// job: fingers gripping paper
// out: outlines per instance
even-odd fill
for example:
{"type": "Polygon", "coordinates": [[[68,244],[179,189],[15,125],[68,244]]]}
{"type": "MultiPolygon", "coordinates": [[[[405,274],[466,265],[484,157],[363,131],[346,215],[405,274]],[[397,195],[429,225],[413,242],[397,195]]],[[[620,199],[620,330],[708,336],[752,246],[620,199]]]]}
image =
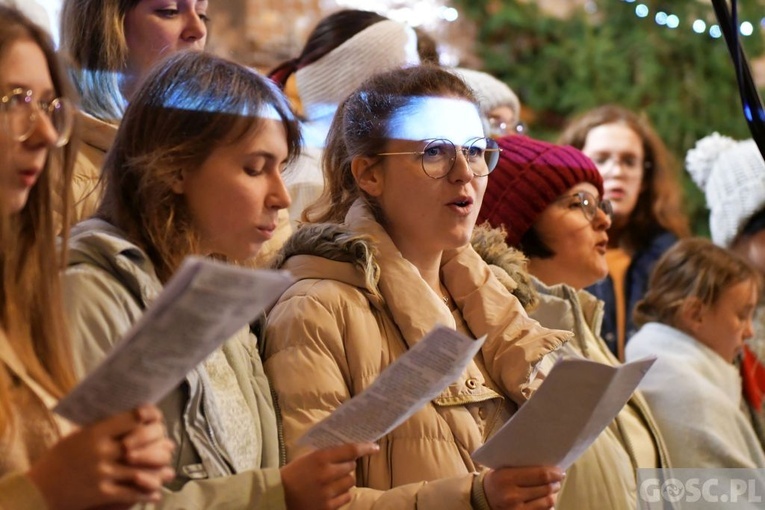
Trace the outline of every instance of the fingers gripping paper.
{"type": "Polygon", "coordinates": [[[299,441],[300,445],[323,448],[346,443],[376,441],[398,426],[438,395],[464,371],[468,364],[481,348],[486,337],[474,340],[446,327],[437,327],[381,373],[371,386],[339,407],[328,417],[310,429],[299,441]]]}
{"type": "Polygon", "coordinates": [[[491,439],[472,454],[474,460],[490,468],[533,466],[557,466],[565,470],[585,451],[625,405],[656,358],[648,358],[614,367],[584,359],[562,359],[555,365],[534,395],[491,439]]]}
{"type": "Polygon", "coordinates": [[[188,257],[157,298],[103,362],[70,393],[59,402],[54,411],[77,424],[88,424],[147,403],[156,403],[180,383],[188,372],[239,330],[253,321],[284,292],[294,279],[286,272],[248,269],[197,257],[188,257]]]}

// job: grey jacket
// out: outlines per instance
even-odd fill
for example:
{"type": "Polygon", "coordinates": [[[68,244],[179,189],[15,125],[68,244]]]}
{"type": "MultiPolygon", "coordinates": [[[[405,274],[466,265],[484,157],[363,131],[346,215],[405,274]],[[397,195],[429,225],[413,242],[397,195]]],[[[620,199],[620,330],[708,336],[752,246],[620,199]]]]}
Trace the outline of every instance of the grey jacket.
{"type": "MultiPolygon", "coordinates": [[[[192,509],[285,508],[284,493],[279,472],[280,454],[276,415],[269,387],[258,352],[256,336],[244,329],[225,343],[217,355],[218,364],[230,377],[226,395],[234,394],[238,401],[246,402],[248,423],[252,423],[254,430],[236,430],[237,424],[224,420],[216,405],[216,395],[211,381],[216,377],[201,364],[188,374],[180,386],[158,404],[164,414],[170,436],[178,445],[173,459],[177,477],[170,483],[163,501],[155,508],[168,509],[192,509]],[[235,462],[242,454],[236,439],[246,437],[257,458],[246,458],[251,469],[241,469],[241,462],[235,462]]],[[[121,231],[103,220],[93,219],[81,223],[73,229],[69,247],[69,266],[64,275],[64,299],[74,346],[76,368],[82,376],[93,369],[141,316],[146,308],[158,296],[162,286],[147,255],[124,237],[121,231]]]]}

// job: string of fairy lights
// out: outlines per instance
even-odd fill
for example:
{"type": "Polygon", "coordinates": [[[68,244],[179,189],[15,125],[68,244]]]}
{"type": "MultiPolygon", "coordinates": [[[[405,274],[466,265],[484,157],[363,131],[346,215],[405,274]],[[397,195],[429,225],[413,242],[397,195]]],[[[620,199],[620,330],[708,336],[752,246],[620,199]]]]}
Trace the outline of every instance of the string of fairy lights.
{"type": "MultiPolygon", "coordinates": [[[[635,14],[638,18],[651,19],[658,25],[663,26],[669,29],[689,29],[698,34],[706,34],[712,38],[719,38],[723,35],[720,26],[715,23],[709,23],[705,20],[697,17],[689,19],[682,19],[677,15],[662,9],[651,10],[649,6],[637,0],[619,0],[627,4],[634,4],[634,10],[635,14]]],[[[742,36],[746,37],[753,36],[755,29],[755,24],[747,20],[745,20],[739,23],[739,31],[742,36]]],[[[765,27],[765,17],[758,22],[761,26],[765,27]]]]}

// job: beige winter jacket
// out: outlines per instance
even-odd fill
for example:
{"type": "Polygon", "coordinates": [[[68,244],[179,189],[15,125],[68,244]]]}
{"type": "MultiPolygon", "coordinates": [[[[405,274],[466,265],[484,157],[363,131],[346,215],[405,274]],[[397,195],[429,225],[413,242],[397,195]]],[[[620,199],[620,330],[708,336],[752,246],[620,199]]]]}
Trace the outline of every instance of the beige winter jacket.
{"type": "Polygon", "coordinates": [[[105,157],[115,138],[117,131],[117,126],[100,120],[80,111],[78,120],[80,131],[81,141],[75,163],[72,185],[74,198],[75,214],[72,220],[72,225],[93,215],[99,204],[102,195],[101,176],[101,170],[105,157]]]}
{"type": "MultiPolygon", "coordinates": [[[[380,372],[439,323],[455,327],[455,317],[399,251],[362,202],[356,202],[349,212],[344,225],[321,224],[303,226],[287,243],[277,265],[292,272],[298,281],[284,293],[269,315],[265,346],[265,367],[277,395],[281,411],[288,458],[294,458],[299,451],[295,443],[307,429],[331,413],[338,405],[367,388],[380,372]]],[[[571,334],[546,329],[527,317],[521,305],[492,274],[470,246],[443,256],[442,280],[473,336],[489,335],[481,351],[458,380],[411,418],[379,441],[382,452],[359,461],[351,508],[468,509],[486,504],[479,478],[474,475],[482,470],[469,456],[533,393],[543,377],[537,366],[542,359],[562,345],[571,334]]]]}

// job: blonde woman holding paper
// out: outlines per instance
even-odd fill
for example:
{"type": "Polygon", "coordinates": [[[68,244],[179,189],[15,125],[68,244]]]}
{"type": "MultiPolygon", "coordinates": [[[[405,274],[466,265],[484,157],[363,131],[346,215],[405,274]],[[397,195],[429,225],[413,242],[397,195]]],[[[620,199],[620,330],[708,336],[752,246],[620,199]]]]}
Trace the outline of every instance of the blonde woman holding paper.
{"type": "Polygon", "coordinates": [[[78,509],[156,501],[160,496],[160,486],[174,475],[168,466],[173,446],[166,438],[160,411],[151,405],[76,430],[72,425],[49,411],[75,382],[68,336],[65,330],[58,275],[63,260],[56,251],[53,210],[56,196],[69,197],[73,152],[69,142],[74,111],[69,87],[47,34],[14,9],[0,5],[0,248],[0,438],[0,508],[32,510],[78,509]]]}
{"type": "MultiPolygon", "coordinates": [[[[604,304],[584,289],[605,276],[608,270],[605,255],[612,210],[609,202],[603,199],[603,179],[594,163],[580,151],[570,146],[560,146],[522,136],[509,136],[497,140],[502,150],[497,168],[492,175],[478,219],[505,230],[479,229],[472,243],[487,261],[500,268],[506,268],[508,258],[518,255],[508,245],[520,250],[528,257],[528,266],[539,303],[530,315],[544,325],[573,331],[576,336],[559,352],[614,366],[619,363],[600,336],[604,304]]],[[[634,509],[637,501],[636,469],[667,467],[668,458],[660,433],[642,396],[636,392],[613,421],[567,472],[556,509],[605,508],[616,510],[634,509]]]]}
{"type": "MultiPolygon", "coordinates": [[[[291,203],[280,175],[285,166],[301,150],[298,126],[284,97],[267,79],[240,65],[204,53],[190,52],[176,55],[150,75],[132,99],[106,161],[104,199],[95,218],[78,224],[73,230],[65,287],[72,337],[79,341],[76,353],[81,371],[86,372],[108,353],[144,311],[188,254],[209,256],[235,263],[249,260],[273,236],[279,212],[291,203]]],[[[376,451],[375,445],[348,445],[316,451],[282,465],[276,413],[258,352],[257,337],[245,327],[192,371],[178,387],[161,402],[172,438],[180,445],[174,460],[177,476],[169,485],[160,508],[281,509],[338,508],[349,499],[348,489],[353,483],[353,469],[356,458],[376,451]]]]}
{"type": "Polygon", "coordinates": [[[563,473],[550,467],[485,470],[469,457],[533,392],[541,380],[540,363],[569,337],[565,332],[546,330],[527,317],[521,306],[468,245],[489,174],[496,164],[497,146],[485,136],[475,96],[461,79],[446,70],[424,66],[386,72],[370,79],[340,104],[330,130],[323,163],[327,185],[318,205],[306,213],[313,223],[302,226],[285,245],[278,267],[291,271],[299,281],[283,294],[269,316],[266,338],[266,369],[277,394],[281,410],[288,458],[299,456],[298,440],[309,428],[372,383],[380,372],[440,323],[474,337],[489,335],[479,354],[452,385],[379,442],[383,454],[359,460],[351,508],[424,508],[428,509],[513,508],[551,508],[563,473]]]}

